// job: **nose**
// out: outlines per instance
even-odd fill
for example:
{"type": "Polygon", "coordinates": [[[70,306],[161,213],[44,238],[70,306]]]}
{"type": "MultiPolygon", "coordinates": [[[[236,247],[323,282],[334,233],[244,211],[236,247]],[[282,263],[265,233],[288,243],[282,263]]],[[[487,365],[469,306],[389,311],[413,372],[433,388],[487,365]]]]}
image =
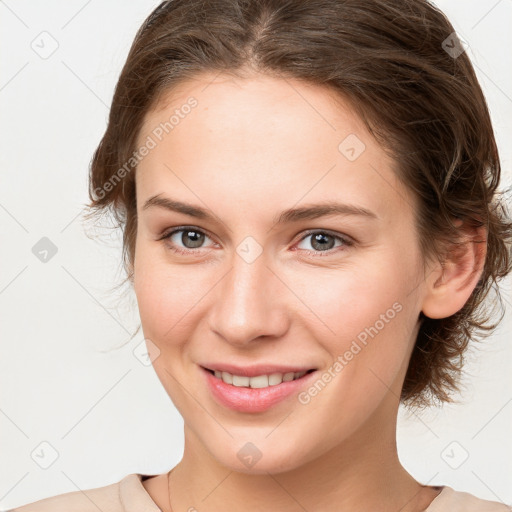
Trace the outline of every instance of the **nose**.
{"type": "Polygon", "coordinates": [[[231,268],[216,288],[216,292],[212,298],[212,305],[210,312],[209,324],[212,331],[229,343],[238,346],[248,345],[254,340],[266,338],[276,339],[284,335],[289,328],[290,316],[287,312],[285,287],[268,265],[264,252],[256,260],[249,263],[238,255],[234,254],[231,268]]]}

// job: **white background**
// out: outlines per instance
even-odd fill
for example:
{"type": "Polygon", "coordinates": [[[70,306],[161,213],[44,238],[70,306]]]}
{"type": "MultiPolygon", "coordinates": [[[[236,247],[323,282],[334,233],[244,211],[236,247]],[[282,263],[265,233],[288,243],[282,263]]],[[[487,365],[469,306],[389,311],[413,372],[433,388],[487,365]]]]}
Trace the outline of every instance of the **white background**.
{"type": "MultiPolygon", "coordinates": [[[[90,158],[104,131],[113,89],[137,28],[158,2],[151,1],[89,0],[26,2],[8,0],[0,2],[0,52],[1,157],[0,220],[2,245],[0,271],[1,350],[0,365],[0,508],[6,509],[57,494],[107,485],[133,472],[153,474],[166,472],[180,460],[183,446],[182,421],[151,367],[143,365],[132,353],[143,340],[142,333],[127,343],[139,320],[133,294],[126,299],[109,289],[122,279],[119,234],[104,232],[101,240],[88,238],[80,216],[87,199],[87,175],[90,158]],[[31,251],[42,237],[48,237],[59,251],[44,264],[31,251]],[[45,49],[58,44],[56,51],[44,60],[33,50],[45,38],[45,49]],[[54,449],[58,457],[46,470],[35,462],[50,464],[54,449]]],[[[449,485],[487,499],[512,503],[512,367],[510,278],[502,286],[508,314],[496,334],[470,353],[465,389],[457,404],[410,415],[401,410],[398,437],[400,457],[407,468],[421,483],[449,485]]],[[[512,66],[510,61],[512,0],[438,0],[465,42],[490,106],[505,173],[502,187],[511,183],[512,66]]]]}

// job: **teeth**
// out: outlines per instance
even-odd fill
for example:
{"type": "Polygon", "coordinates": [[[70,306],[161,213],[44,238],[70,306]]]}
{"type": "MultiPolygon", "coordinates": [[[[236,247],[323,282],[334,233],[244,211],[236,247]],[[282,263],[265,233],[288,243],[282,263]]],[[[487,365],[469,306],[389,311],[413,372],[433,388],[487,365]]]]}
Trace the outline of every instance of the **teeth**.
{"type": "Polygon", "coordinates": [[[306,371],[301,372],[275,373],[268,375],[262,375],[251,377],[233,375],[227,372],[221,372],[216,370],[214,373],[216,377],[223,380],[226,384],[230,384],[239,387],[264,388],[280,384],[283,382],[288,382],[299,378],[306,374],[306,371]]]}
{"type": "Polygon", "coordinates": [[[233,376],[230,374],[226,372],[222,372],[222,377],[221,377],[224,382],[229,384],[233,384],[233,376]]]}

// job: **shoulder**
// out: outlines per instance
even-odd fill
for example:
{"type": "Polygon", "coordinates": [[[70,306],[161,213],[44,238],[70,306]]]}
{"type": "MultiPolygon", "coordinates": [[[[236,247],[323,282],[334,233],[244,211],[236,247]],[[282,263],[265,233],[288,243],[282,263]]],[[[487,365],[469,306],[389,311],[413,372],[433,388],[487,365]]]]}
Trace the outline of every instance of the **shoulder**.
{"type": "Polygon", "coordinates": [[[499,502],[480,499],[473,495],[465,492],[457,491],[450,487],[444,486],[442,491],[432,502],[426,512],[512,512],[512,506],[507,505],[499,502]]]}
{"type": "MultiPolygon", "coordinates": [[[[84,490],[74,491],[47,498],[18,507],[6,512],[99,512],[128,512],[132,510],[132,506],[145,506],[154,504],[149,497],[142,486],[140,474],[134,473],[126,476],[118,482],[105,486],[84,490]],[[124,505],[129,503],[129,509],[124,505]]],[[[148,512],[153,510],[150,505],[148,512]]]]}
{"type": "Polygon", "coordinates": [[[62,512],[66,511],[81,512],[89,512],[103,510],[106,512],[124,512],[119,499],[119,483],[115,483],[107,486],[84,490],[74,491],[50,497],[16,508],[9,512],[62,512]]]}

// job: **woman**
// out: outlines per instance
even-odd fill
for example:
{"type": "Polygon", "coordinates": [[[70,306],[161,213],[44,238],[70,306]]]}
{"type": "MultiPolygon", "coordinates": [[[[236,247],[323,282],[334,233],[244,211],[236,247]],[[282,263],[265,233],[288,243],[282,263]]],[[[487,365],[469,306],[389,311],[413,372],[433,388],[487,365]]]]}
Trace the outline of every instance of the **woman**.
{"type": "Polygon", "coordinates": [[[512,223],[498,197],[500,163],[486,102],[464,49],[444,15],[424,0],[324,0],[320,2],[271,0],[172,0],[161,4],[140,27],[117,85],[106,131],[91,164],[90,191],[92,213],[113,212],[123,230],[126,271],[136,294],[149,356],[164,388],[185,420],[185,448],[181,463],[162,475],[131,474],[113,485],[49,498],[15,510],[22,512],[54,510],[151,511],[229,510],[431,512],[466,510],[499,512],[510,508],[443,486],[430,486],[416,481],[401,465],[396,450],[396,417],[400,402],[412,407],[447,401],[457,388],[461,357],[471,337],[491,329],[483,304],[491,286],[511,271],[510,245],[512,223]]]}

